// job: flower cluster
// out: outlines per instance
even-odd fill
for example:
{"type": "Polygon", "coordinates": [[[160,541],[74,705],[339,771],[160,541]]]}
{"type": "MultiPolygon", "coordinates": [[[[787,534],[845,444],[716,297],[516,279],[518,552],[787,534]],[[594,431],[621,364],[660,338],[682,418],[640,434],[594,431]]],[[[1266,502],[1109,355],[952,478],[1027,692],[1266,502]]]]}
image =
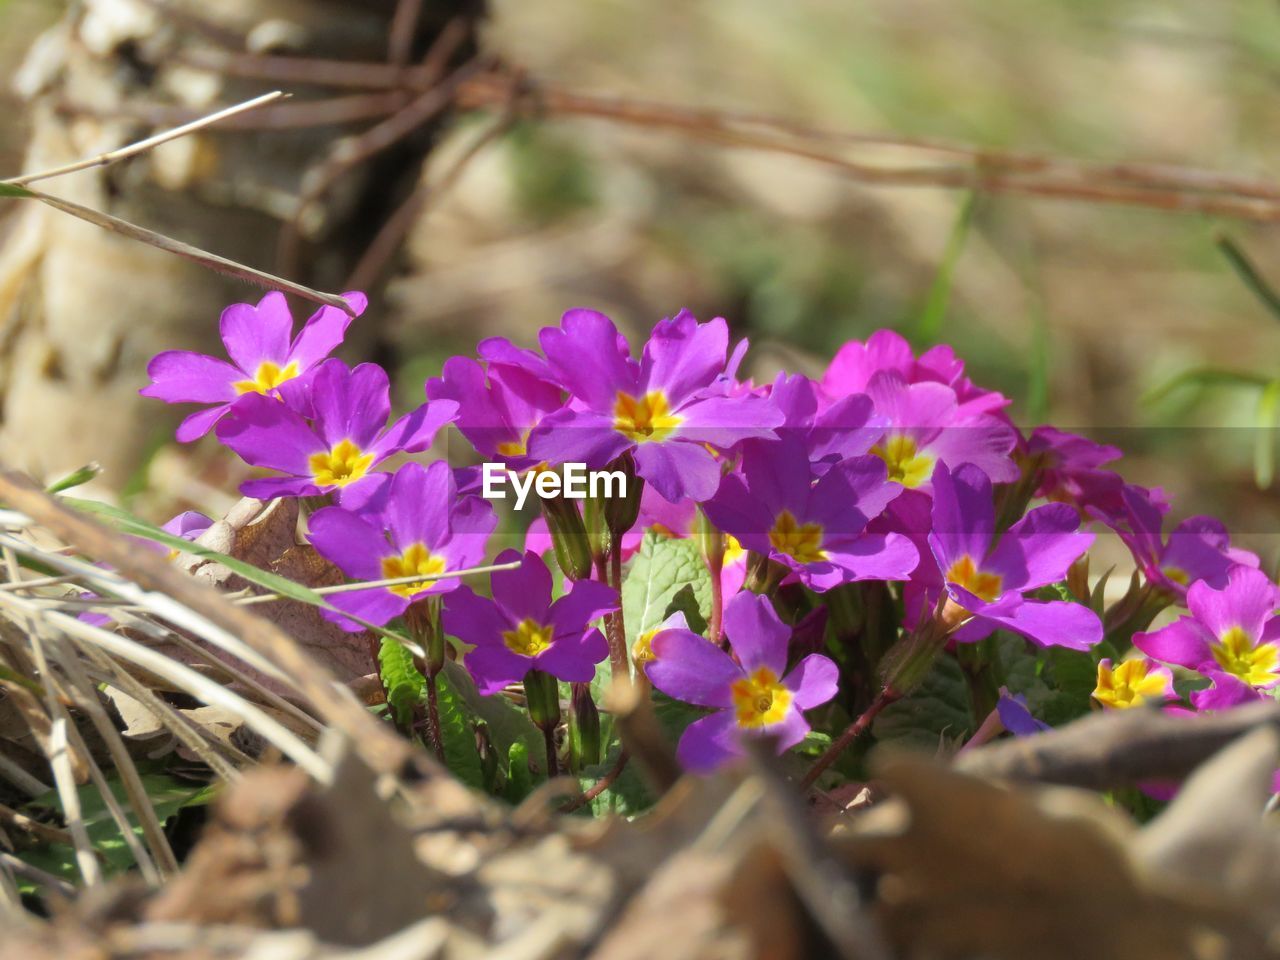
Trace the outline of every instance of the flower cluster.
{"type": "MultiPolygon", "coordinates": [[[[190,441],[210,432],[251,466],[268,471],[241,484],[247,497],[305,497],[309,545],[351,580],[351,589],[334,593],[323,614],[351,632],[390,627],[421,643],[429,686],[447,659],[462,662],[481,694],[522,704],[546,737],[548,773],[564,762],[578,771],[609,756],[594,698],[607,675],[687,706],[677,756],[690,771],[711,772],[763,737],[779,752],[829,747],[804,782],[836,764],[845,745],[949,656],[1012,685],[995,645],[1032,659],[1053,648],[1095,670],[1094,710],[1161,704],[1183,710],[1226,710],[1280,685],[1280,591],[1211,517],[1187,518],[1164,534],[1170,506],[1159,492],[1131,485],[1109,467],[1121,451],[1047,426],[1024,434],[1009,417],[1007,398],[976,386],[949,347],[917,353],[891,330],[843,346],[820,379],[784,373],[761,385],[739,377],[746,341],[732,349],[726,320],[699,321],[687,311],[657,322],[637,351],[606,315],[580,308],[539,333],[537,351],[497,338],[480,343],[475,357],[451,357],[424,387],[426,402],[392,420],[388,376],[380,366],[330,359],[351,318],[326,306],[295,336],[283,297],[271,293],[255,307],[239,303],[223,313],[221,333],[231,362],[177,351],[155,357],[144,395],[207,406],[184,420],[177,438],[190,441]],[[601,502],[538,497],[541,517],[502,514],[481,497],[475,464],[391,458],[425,451],[448,423],[485,459],[517,473],[555,471],[570,463],[623,472],[629,493],[601,502]],[[661,562],[661,544],[696,543],[699,563],[661,574],[684,579],[686,605],[649,612],[650,586],[631,610],[628,564],[661,562]],[[1132,552],[1136,571],[1127,593],[1109,597],[1088,571],[1088,553],[1098,531],[1114,533],[1132,552]],[[525,552],[491,549],[501,524],[505,535],[525,534],[525,552]],[[1188,613],[1151,630],[1155,618],[1179,607],[1188,613]],[[485,585],[474,573],[489,560],[495,565],[485,585]]],[[[983,697],[973,686],[974,726],[1032,736],[1047,726],[1023,691],[983,697]]],[[[364,297],[350,294],[353,315],[364,309],[364,297]]]]}

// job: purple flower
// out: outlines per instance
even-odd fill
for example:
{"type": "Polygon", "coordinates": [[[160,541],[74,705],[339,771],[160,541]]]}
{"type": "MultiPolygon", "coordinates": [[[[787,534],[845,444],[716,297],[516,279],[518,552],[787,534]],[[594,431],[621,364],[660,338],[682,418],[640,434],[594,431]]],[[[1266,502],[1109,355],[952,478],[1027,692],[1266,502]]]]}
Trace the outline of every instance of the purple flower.
{"type": "Polygon", "coordinates": [[[1184,596],[1189,586],[1200,579],[1219,589],[1226,584],[1229,570],[1237,563],[1257,568],[1260,560],[1250,552],[1231,547],[1229,534],[1220,521],[1208,516],[1191,517],[1181,522],[1170,534],[1167,541],[1163,538],[1163,501],[1150,491],[1133,485],[1126,485],[1121,492],[1121,508],[1116,514],[1095,508],[1088,511],[1113,529],[1131,551],[1140,569],[1151,583],[1178,597],[1184,596]]]}
{"type": "Polygon", "coordinates": [[[288,404],[260,395],[246,395],[217,426],[217,437],[251,465],[279,470],[288,476],[245,481],[240,487],[242,494],[264,500],[284,496],[312,496],[336,492],[346,506],[358,506],[385,478],[371,472],[376,465],[397,452],[421,452],[429,447],[436,432],[457,416],[457,403],[442,399],[420,406],[386,427],[390,407],[388,375],[376,364],[361,364],[353,370],[337,359],[322,362],[312,377],[304,406],[315,417],[311,423],[288,404]]]}
{"type": "Polygon", "coordinates": [[[905,579],[920,561],[916,548],[901,533],[871,534],[864,529],[901,491],[899,485],[887,482],[884,462],[873,456],[857,457],[832,465],[815,484],[802,436],[788,434],[778,441],[751,441],[744,445],[740,471],[725,478],[717,495],[705,505],[706,514],[717,527],[736,538],[742,547],[772,557],[792,569],[808,587],[821,592],[840,584],[865,579],[905,579]]]}
{"type": "Polygon", "coordinates": [[[444,632],[476,648],[466,654],[465,662],[483,695],[495,694],[535,669],[568,682],[588,682],[595,676],[595,665],[608,657],[608,647],[601,632],[589,624],[619,606],[618,592],[594,580],[575,580],[565,595],[552,603],[552,576],[539,555],[508,550],[497,557],[497,564],[521,560],[519,568],[491,574],[492,599],[482,598],[465,586],[447,595],[443,613],[444,632]]]}
{"type": "MultiPolygon", "coordinates": [[[[416,463],[405,464],[391,478],[384,504],[377,514],[357,514],[341,507],[326,507],[314,513],[308,521],[310,544],[354,580],[390,579],[417,575],[436,575],[477,566],[484,559],[486,540],[498,522],[490,504],[476,497],[459,497],[449,465],[438,460],[425,467],[416,463]]],[[[330,604],[380,626],[402,614],[411,603],[456,589],[460,582],[456,577],[333,594],[330,604]]],[[[324,615],[351,632],[362,630],[360,624],[324,610],[324,615]]]]}
{"type": "Polygon", "coordinates": [[[768,399],[747,395],[726,397],[729,382],[723,378],[729,329],[721,318],[701,325],[688,311],[657,323],[638,363],[620,349],[620,335],[609,317],[585,309],[565,313],[561,327],[542,330],[539,341],[556,376],[574,395],[570,408],[546,417],[530,436],[529,452],[535,459],[549,463],[582,462],[597,470],[630,450],[634,455],[637,474],[653,485],[664,498],[675,503],[688,497],[700,502],[712,497],[720,482],[721,468],[711,448],[725,450],[750,437],[772,437],[782,415],[768,399]]]}
{"type": "MultiPolygon", "coordinates": [[[[1226,674],[1254,689],[1268,689],[1280,683],[1280,618],[1274,614],[1280,599],[1280,592],[1265,574],[1251,567],[1235,566],[1229,571],[1227,584],[1219,590],[1203,579],[1191,585],[1186,598],[1190,614],[1156,631],[1134,635],[1133,642],[1138,649],[1159,660],[1208,674],[1226,674]]],[[[1237,683],[1217,684],[1211,691],[1201,691],[1200,705],[1210,709],[1221,708],[1237,683]]]]}
{"type": "Polygon", "coordinates": [[[1009,400],[999,393],[978,389],[964,374],[964,364],[948,345],[938,345],[925,352],[917,360],[907,340],[894,331],[882,329],[872,334],[866,342],[850,341],[838,350],[820,383],[829,396],[842,397],[856,393],[865,393],[874,376],[881,371],[891,371],[908,384],[938,382],[951,388],[965,414],[993,413],[1008,405],[1009,400]]]}
{"type": "Polygon", "coordinates": [[[1096,615],[1085,606],[1065,601],[1038,601],[1025,599],[1023,593],[1063,580],[1071,563],[1088,550],[1093,540],[1092,534],[1077,532],[1079,517],[1075,510],[1064,504],[1049,504],[1033,509],[1007,531],[993,548],[995,521],[991,482],[981,469],[965,463],[952,472],[941,462],[935,471],[930,546],[952,607],[949,615],[966,621],[953,636],[960,641],[980,640],[998,627],[1019,633],[1042,646],[1061,646],[1085,651],[1102,639],[1102,626],[1096,615]]]}
{"type": "Polygon", "coordinates": [[[1114,446],[1098,444],[1086,438],[1047,426],[1040,426],[1033,431],[1026,444],[1026,456],[1040,473],[1036,495],[1047,499],[1069,503],[1082,510],[1092,506],[1107,512],[1121,508],[1124,482],[1119,474],[1099,467],[1120,458],[1122,452],[1114,446]]]}
{"type": "Polygon", "coordinates": [[[829,465],[843,459],[867,454],[890,425],[887,419],[874,413],[872,399],[861,393],[844,396],[833,402],[828,400],[815,382],[801,375],[790,376],[780,373],[769,391],[769,396],[782,412],[784,421],[777,433],[793,432],[804,438],[808,456],[816,474],[821,475],[829,465]]]}
{"type": "MultiPolygon", "coordinates": [[[[245,303],[232,304],[222,312],[220,323],[222,341],[232,362],[188,351],[165,351],[153,358],[146,369],[153,383],[139,391],[141,395],[175,403],[215,404],[188,416],[177,429],[177,440],[188,443],[205,435],[229,410],[239,397],[250,393],[278,397],[282,386],[302,379],[340,344],[352,317],[338,308],[326,305],[316,312],[291,341],[293,322],[284,294],[270,291],[256,306],[245,303]]],[[[358,317],[363,312],[368,302],[362,293],[350,292],[343,295],[358,317]]]]}
{"type": "Polygon", "coordinates": [[[1010,482],[1018,478],[1020,471],[1010,455],[1018,439],[1017,431],[1002,418],[961,406],[953,389],[939,382],[908,383],[897,371],[881,371],[873,376],[866,387],[876,413],[888,421],[889,426],[871,452],[885,461],[890,479],[908,488],[924,488],[930,483],[936,465],[941,462],[974,464],[994,482],[1010,482]]]}
{"type": "Polygon", "coordinates": [[[1025,696],[1018,694],[1011,694],[1007,689],[1001,686],[996,707],[997,714],[1004,728],[1016,737],[1032,736],[1050,729],[1050,725],[1035,718],[1030,712],[1025,696]]]}
{"type": "Polygon", "coordinates": [[[432,400],[448,399],[457,403],[460,408],[456,426],[480,455],[492,461],[502,460],[510,469],[524,470],[536,465],[537,461],[528,456],[527,447],[530,432],[546,415],[564,407],[561,388],[521,366],[490,362],[487,368],[477,361],[464,357],[452,357],[444,364],[441,378],[429,380],[426,385],[427,396],[432,400]]]}
{"type": "Polygon", "coordinates": [[[743,752],[742,739],[749,736],[769,735],[775,738],[780,753],[802,741],[810,728],[802,713],[830,701],[837,692],[838,670],[834,662],[821,654],[809,654],[787,673],[789,628],[782,623],[767,598],[749,593],[738,593],[726,607],[723,624],[735,657],[689,630],[666,629],[651,639],[654,658],[645,671],[655,687],[673,698],[719,711],[690,724],[678,744],[678,759],[687,770],[706,773],[743,752]]]}

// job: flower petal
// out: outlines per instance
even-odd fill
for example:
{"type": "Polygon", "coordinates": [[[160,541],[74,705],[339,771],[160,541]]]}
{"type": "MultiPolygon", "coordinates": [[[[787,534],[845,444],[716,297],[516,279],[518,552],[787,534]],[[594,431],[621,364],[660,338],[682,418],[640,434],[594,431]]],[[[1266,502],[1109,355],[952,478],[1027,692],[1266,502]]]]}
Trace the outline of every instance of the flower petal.
{"type": "Polygon", "coordinates": [[[558,637],[548,648],[533,659],[533,666],[566,682],[589,682],[594,679],[596,665],[608,657],[609,653],[607,642],[599,629],[592,629],[573,636],[558,637]]]}
{"type": "Polygon", "coordinates": [[[522,556],[513,550],[506,550],[496,558],[495,563],[504,564],[519,560],[521,565],[515,569],[496,571],[491,575],[491,589],[494,600],[514,624],[528,618],[545,625],[548,621],[552,590],[552,575],[546,564],[536,553],[528,552],[522,556]]]}
{"type": "Polygon", "coordinates": [[[732,648],[746,672],[750,673],[761,667],[767,667],[779,678],[785,671],[791,629],[781,621],[768,597],[748,592],[736,594],[728,603],[723,614],[723,626],[732,648]]]}
{"type": "Polygon", "coordinates": [[[220,441],[230,448],[249,464],[275,469],[300,477],[311,477],[310,456],[326,449],[324,441],[314,433],[304,420],[278,400],[258,394],[246,394],[233,405],[229,414],[218,423],[216,432],[220,441]]]}
{"type": "MultiPolygon", "coordinates": [[[[300,370],[310,369],[324,359],[343,342],[345,333],[353,318],[344,311],[336,307],[325,305],[310,317],[293,341],[288,357],[290,361],[297,362],[300,370]]],[[[350,292],[342,295],[355,311],[356,316],[361,315],[367,306],[367,299],[362,293],[350,292]]]]}
{"type": "Polygon", "coordinates": [[[256,306],[245,303],[232,304],[222,312],[220,320],[221,337],[231,359],[246,373],[253,375],[262,362],[269,361],[284,366],[290,351],[290,338],[293,322],[285,296],[276,290],[266,294],[256,306]]]}
{"type": "Polygon", "coordinates": [[[351,578],[358,580],[375,580],[383,578],[382,559],[395,553],[381,530],[362,517],[340,507],[324,507],[308,517],[308,539],[317,552],[336,565],[351,578]]]}
{"type": "Polygon", "coordinates": [[[227,403],[214,406],[194,413],[184,418],[177,429],[175,436],[178,441],[183,443],[192,442],[206,435],[221,419],[231,408],[231,404],[227,403]]]}
{"type": "Polygon", "coordinates": [[[667,500],[673,502],[688,498],[696,502],[703,502],[714,496],[721,482],[721,466],[710,452],[699,444],[676,441],[640,444],[635,451],[636,473],[654,486],[658,493],[667,500]]]}
{"type": "Polygon", "coordinates": [[[953,473],[945,463],[938,463],[933,475],[932,531],[929,537],[929,543],[940,568],[944,571],[966,554],[978,565],[984,560],[994,532],[995,520],[991,482],[981,470],[971,465],[962,464],[953,473]]]}
{"type": "Polygon", "coordinates": [[[1066,601],[1050,601],[1046,602],[1021,600],[988,605],[976,612],[978,616],[1027,637],[1042,647],[1059,646],[1076,650],[1088,650],[1101,641],[1103,633],[1101,622],[1091,610],[1079,604],[1066,601]]]}
{"type": "Polygon", "coordinates": [[[551,624],[554,628],[554,636],[558,638],[563,635],[580,635],[586,626],[607,613],[618,609],[620,604],[618,592],[605,584],[592,580],[580,580],[573,583],[568,593],[553,603],[550,608],[549,615],[551,624]]]}
{"type": "MultiPolygon", "coordinates": [[[[328,600],[332,606],[379,626],[384,625],[404,613],[410,603],[409,599],[396,594],[384,588],[373,588],[365,590],[348,591],[332,595],[328,600]]],[[[366,627],[341,615],[322,608],[322,616],[349,632],[356,633],[364,631],[366,627]]]]}
{"type": "Polygon", "coordinates": [[[644,390],[663,390],[673,405],[696,390],[710,386],[724,370],[728,344],[728,327],[725,319],[717,318],[701,325],[688,310],[682,310],[676,317],[659,321],[654,327],[644,349],[641,364],[641,381],[644,390]]]}
{"type": "Polygon", "coordinates": [[[645,673],[657,689],[676,699],[699,706],[726,707],[732,704],[731,683],[744,677],[742,669],[718,646],[691,631],[665,630],[654,636],[651,648],[656,659],[649,663],[645,673]]]}
{"type": "Polygon", "coordinates": [[[638,366],[626,356],[624,340],[611,320],[605,315],[592,310],[576,309],[565,312],[559,328],[545,328],[539,333],[540,344],[558,380],[593,410],[599,412],[611,411],[619,391],[633,395],[637,394],[638,366]]]}
{"type": "Polygon", "coordinates": [[[683,768],[693,773],[704,774],[712,772],[743,753],[731,711],[721,711],[696,721],[686,728],[677,746],[677,758],[683,768]]]}
{"type": "Polygon", "coordinates": [[[1192,613],[1211,633],[1220,638],[1233,627],[1240,627],[1256,645],[1263,635],[1265,623],[1272,618],[1277,604],[1277,588],[1267,575],[1256,569],[1246,566],[1235,566],[1229,570],[1227,586],[1220,590],[1215,589],[1206,581],[1200,579],[1191,585],[1187,595],[1187,604],[1192,613]]]}
{"type": "Polygon", "coordinates": [[[1089,549],[1095,537],[1090,533],[1078,533],[1079,513],[1067,504],[1056,503],[1037,507],[1029,512],[1003,535],[984,567],[1003,576],[1003,589],[1025,591],[1065,579],[1069,565],[1089,549]]]}
{"type": "Polygon", "coordinates": [[[1133,636],[1133,645],[1142,652],[1159,661],[1198,670],[1203,666],[1214,663],[1211,651],[1212,636],[1194,617],[1182,617],[1175,621],[1155,631],[1138,633],[1133,636]]]}
{"type": "Polygon", "coordinates": [[[800,661],[787,675],[783,680],[784,685],[794,693],[794,707],[799,710],[807,710],[826,703],[835,697],[838,691],[839,671],[835,663],[829,658],[820,654],[811,654],[800,661]]]}
{"type": "Polygon", "coordinates": [[[139,391],[140,395],[173,403],[217,403],[233,401],[238,395],[233,385],[235,381],[245,379],[245,374],[227,362],[213,357],[185,350],[176,350],[159,353],[148,363],[147,372],[153,382],[139,391]]]}

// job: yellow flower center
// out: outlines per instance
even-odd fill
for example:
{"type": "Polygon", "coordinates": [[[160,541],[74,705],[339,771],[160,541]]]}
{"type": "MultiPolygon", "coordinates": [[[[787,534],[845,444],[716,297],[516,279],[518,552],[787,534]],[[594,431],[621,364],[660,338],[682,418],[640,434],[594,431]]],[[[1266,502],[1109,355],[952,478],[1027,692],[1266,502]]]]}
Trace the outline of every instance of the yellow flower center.
{"type": "Polygon", "coordinates": [[[1180,568],[1171,566],[1166,567],[1161,570],[1165,577],[1174,582],[1182,586],[1188,586],[1190,578],[1187,572],[1180,568]]]}
{"type": "Polygon", "coordinates": [[[886,463],[888,479],[909,488],[919,487],[931,478],[936,458],[926,453],[919,452],[915,441],[912,437],[904,435],[890,435],[881,443],[872,448],[871,453],[879,457],[886,463]]]}
{"type": "Polygon", "coordinates": [[[730,686],[736,721],[741,728],[758,728],[777,723],[785,719],[793,697],[792,692],[782,685],[774,672],[766,667],[760,667],[747,677],[736,681],[730,686]]]}
{"type": "Polygon", "coordinates": [[[946,572],[945,577],[946,581],[966,589],[971,593],[988,602],[993,602],[1002,592],[1002,579],[1000,575],[981,571],[971,556],[966,553],[953,563],[946,572]]]}
{"type": "Polygon", "coordinates": [[[550,647],[553,640],[552,626],[540,624],[531,618],[524,618],[514,630],[503,631],[502,636],[504,643],[509,650],[518,655],[529,657],[535,657],[550,647]]]}
{"type": "Polygon", "coordinates": [[[723,566],[728,566],[738,561],[746,552],[737,538],[732,535],[726,534],[723,561],[723,566]]]}
{"type": "Polygon", "coordinates": [[[1252,686],[1263,686],[1280,678],[1280,658],[1275,644],[1267,643],[1255,646],[1251,637],[1237,625],[1226,631],[1212,647],[1212,653],[1215,660],[1222,669],[1252,686]]]}
{"type": "Polygon", "coordinates": [[[661,391],[650,391],[640,398],[618,391],[614,409],[614,429],[633,441],[639,443],[664,440],[683,421],[682,417],[672,414],[665,394],[661,391]]]}
{"type": "Polygon", "coordinates": [[[644,632],[636,639],[631,650],[633,662],[638,666],[644,666],[655,660],[656,656],[652,649],[652,639],[663,629],[659,626],[644,632]]]}
{"type": "MultiPolygon", "coordinates": [[[[432,576],[444,573],[446,566],[444,558],[432,555],[425,545],[419,542],[408,547],[400,557],[384,557],[381,562],[383,579],[393,579],[416,575],[432,576]]],[[[429,587],[431,581],[418,581],[387,587],[392,592],[407,598],[429,587]]]]}
{"type": "Polygon", "coordinates": [[[827,554],[822,548],[823,530],[820,525],[813,523],[800,524],[791,512],[784,509],[777,517],[769,536],[770,543],[774,550],[787,555],[797,562],[804,564],[827,560],[827,554]]]}
{"type": "Polygon", "coordinates": [[[281,384],[298,376],[299,372],[297,361],[291,362],[282,368],[272,361],[263,361],[257,369],[253,378],[233,382],[232,385],[238,395],[253,392],[267,395],[281,384]]]}
{"type": "Polygon", "coordinates": [[[527,455],[527,442],[531,430],[525,430],[518,440],[500,442],[496,448],[497,452],[504,457],[522,457],[527,455]]]}
{"type": "Polygon", "coordinates": [[[1149,663],[1140,659],[1133,659],[1115,666],[1105,663],[1098,663],[1096,687],[1091,696],[1105,708],[1124,709],[1140,706],[1149,699],[1162,697],[1167,688],[1167,679],[1159,674],[1151,673],[1149,663]]]}
{"type": "Polygon", "coordinates": [[[322,487],[329,486],[343,487],[362,478],[373,464],[375,457],[373,453],[363,453],[359,447],[349,440],[344,439],[327,452],[316,453],[309,457],[309,464],[315,484],[322,487]]]}

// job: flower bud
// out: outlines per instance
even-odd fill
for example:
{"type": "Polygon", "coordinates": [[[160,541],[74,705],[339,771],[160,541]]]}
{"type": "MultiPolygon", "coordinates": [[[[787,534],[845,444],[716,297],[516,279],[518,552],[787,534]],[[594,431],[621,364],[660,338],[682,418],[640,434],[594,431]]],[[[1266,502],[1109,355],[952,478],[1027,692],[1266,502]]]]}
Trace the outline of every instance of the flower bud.
{"type": "Polygon", "coordinates": [[[638,517],[644,485],[644,479],[636,476],[634,461],[629,451],[609,464],[606,469],[621,471],[626,478],[626,496],[607,499],[604,504],[604,514],[607,527],[615,540],[619,539],[633,527],[638,517]]]}
{"type": "Polygon", "coordinates": [[[569,717],[569,768],[576,772],[600,762],[601,738],[599,713],[587,683],[573,683],[571,689],[571,711],[569,717]]]}
{"type": "Polygon", "coordinates": [[[553,729],[559,722],[561,718],[558,684],[553,676],[538,670],[531,670],[526,675],[523,682],[526,698],[527,707],[533,723],[546,732],[553,729]]]}
{"type": "Polygon", "coordinates": [[[565,576],[572,580],[584,579],[591,576],[593,559],[586,528],[575,504],[563,498],[544,498],[541,503],[543,515],[547,523],[552,540],[557,562],[565,576]]]}

